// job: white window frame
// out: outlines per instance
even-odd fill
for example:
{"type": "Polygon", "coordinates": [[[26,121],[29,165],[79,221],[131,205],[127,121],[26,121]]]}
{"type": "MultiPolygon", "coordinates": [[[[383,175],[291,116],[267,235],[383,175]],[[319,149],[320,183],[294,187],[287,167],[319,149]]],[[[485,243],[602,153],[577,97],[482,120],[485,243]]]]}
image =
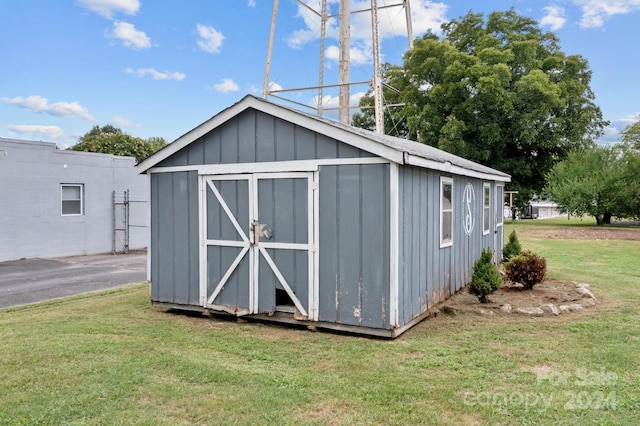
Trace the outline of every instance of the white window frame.
{"type": "Polygon", "coordinates": [[[80,184],[60,183],[60,198],[61,202],[60,207],[61,216],[80,216],[84,215],[84,184],[80,184]],[[66,201],[79,201],[80,206],[79,213],[64,213],[63,208],[63,203],[66,201]],[[64,188],[68,187],[74,187],[79,189],[80,199],[64,199],[64,188]]]}
{"type": "Polygon", "coordinates": [[[454,212],[455,208],[454,204],[454,191],[453,178],[441,176],[440,179],[440,205],[439,209],[440,213],[439,224],[439,228],[440,248],[449,247],[453,245],[453,234],[454,212]],[[451,208],[444,210],[444,188],[447,184],[451,187],[451,208]],[[444,239],[443,217],[445,213],[450,213],[451,217],[450,222],[449,239],[444,239]]]}
{"type": "Polygon", "coordinates": [[[504,185],[500,184],[496,184],[496,207],[495,205],[496,211],[495,215],[496,219],[496,229],[503,226],[504,220],[504,185]],[[501,192],[501,198],[499,196],[501,192]]]}
{"type": "Polygon", "coordinates": [[[483,208],[483,235],[486,235],[490,233],[491,225],[491,218],[490,214],[491,210],[491,184],[486,182],[483,185],[483,194],[482,198],[483,208]]]}

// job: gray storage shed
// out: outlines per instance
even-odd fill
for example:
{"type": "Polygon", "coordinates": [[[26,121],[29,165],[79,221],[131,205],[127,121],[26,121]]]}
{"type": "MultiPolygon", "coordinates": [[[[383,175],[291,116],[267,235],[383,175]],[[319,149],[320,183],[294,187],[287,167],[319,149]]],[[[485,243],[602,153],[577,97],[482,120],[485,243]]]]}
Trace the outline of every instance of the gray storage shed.
{"type": "Polygon", "coordinates": [[[500,260],[503,242],[503,192],[509,175],[425,145],[344,125],[248,95],[240,101],[211,118],[138,165],[140,172],[148,174],[150,185],[151,234],[149,250],[151,298],[154,305],[179,309],[216,312],[387,337],[397,336],[429,314],[429,309],[469,283],[474,263],[484,248],[490,248],[500,260]]]}

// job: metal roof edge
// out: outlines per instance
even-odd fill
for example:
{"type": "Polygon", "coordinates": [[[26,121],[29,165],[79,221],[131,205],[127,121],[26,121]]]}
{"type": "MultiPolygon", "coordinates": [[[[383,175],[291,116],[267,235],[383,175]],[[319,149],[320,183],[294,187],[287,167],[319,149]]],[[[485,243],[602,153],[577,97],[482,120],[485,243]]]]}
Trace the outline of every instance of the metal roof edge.
{"type": "Polygon", "coordinates": [[[447,161],[444,163],[409,154],[405,154],[405,161],[406,164],[444,172],[459,175],[486,180],[505,182],[510,182],[512,178],[508,175],[500,172],[498,173],[482,172],[465,168],[447,161]]]}

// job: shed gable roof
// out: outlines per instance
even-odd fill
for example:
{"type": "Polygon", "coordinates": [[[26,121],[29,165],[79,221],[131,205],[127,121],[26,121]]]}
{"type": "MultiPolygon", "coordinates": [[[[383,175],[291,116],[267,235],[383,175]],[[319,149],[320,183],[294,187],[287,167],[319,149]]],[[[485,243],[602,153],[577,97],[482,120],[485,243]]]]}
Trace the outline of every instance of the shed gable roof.
{"type": "Polygon", "coordinates": [[[399,164],[405,164],[448,172],[455,174],[501,181],[510,181],[510,176],[504,173],[427,145],[354,127],[295,110],[248,94],[237,103],[227,108],[188,132],[137,165],[140,174],[145,172],[180,150],[247,109],[254,109],[279,118],[384,158],[399,164]]]}

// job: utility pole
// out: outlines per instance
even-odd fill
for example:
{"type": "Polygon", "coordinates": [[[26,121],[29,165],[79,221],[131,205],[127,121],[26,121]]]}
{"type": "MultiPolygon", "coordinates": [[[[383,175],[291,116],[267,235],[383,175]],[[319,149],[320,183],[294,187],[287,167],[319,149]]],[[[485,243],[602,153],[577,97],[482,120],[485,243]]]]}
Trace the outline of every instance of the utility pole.
{"type": "Polygon", "coordinates": [[[376,133],[384,133],[384,113],[382,99],[382,84],[380,58],[379,49],[380,51],[378,28],[377,0],[371,0],[372,39],[373,57],[373,66],[374,70],[373,81],[374,103],[375,119],[375,129],[376,133]]]}
{"type": "Polygon", "coordinates": [[[339,122],[349,125],[350,74],[350,0],[340,0],[339,27],[339,115],[339,122]]]}
{"type": "Polygon", "coordinates": [[[272,54],[276,23],[277,18],[278,4],[278,0],[274,0],[272,12],[272,16],[271,23],[270,32],[266,62],[264,78],[263,85],[263,89],[262,96],[265,100],[268,95],[269,76],[271,63],[272,54]]]}
{"type": "Polygon", "coordinates": [[[324,76],[325,40],[326,36],[327,10],[327,0],[322,0],[321,9],[321,16],[320,45],[318,89],[317,111],[319,116],[322,116],[324,111],[323,101],[324,76]]]}

